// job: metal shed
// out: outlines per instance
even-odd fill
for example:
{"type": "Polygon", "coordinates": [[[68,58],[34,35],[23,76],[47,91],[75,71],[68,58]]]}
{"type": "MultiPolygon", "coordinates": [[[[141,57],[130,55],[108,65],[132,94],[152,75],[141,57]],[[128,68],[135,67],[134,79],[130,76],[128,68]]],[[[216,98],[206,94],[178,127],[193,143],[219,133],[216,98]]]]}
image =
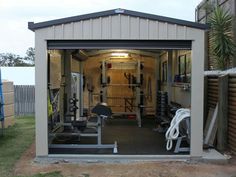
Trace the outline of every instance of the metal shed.
{"type": "MultiPolygon", "coordinates": [[[[48,130],[47,123],[48,112],[47,105],[48,101],[47,90],[48,54],[47,50],[61,50],[84,49],[130,49],[146,49],[171,50],[186,49],[191,50],[192,65],[191,84],[191,128],[190,155],[178,156],[186,158],[202,157],[203,149],[203,111],[204,79],[203,75],[204,67],[205,47],[204,45],[206,25],[187,21],[181,20],[144,13],[122,9],[115,9],[106,11],[77,16],[55,20],[38,23],[28,22],[28,28],[35,32],[35,39],[36,59],[35,63],[36,71],[35,89],[36,109],[36,157],[49,156],[48,143],[48,130]]],[[[157,158],[161,156],[151,156],[157,158]]],[[[64,58],[69,57],[65,55],[64,58]]]]}

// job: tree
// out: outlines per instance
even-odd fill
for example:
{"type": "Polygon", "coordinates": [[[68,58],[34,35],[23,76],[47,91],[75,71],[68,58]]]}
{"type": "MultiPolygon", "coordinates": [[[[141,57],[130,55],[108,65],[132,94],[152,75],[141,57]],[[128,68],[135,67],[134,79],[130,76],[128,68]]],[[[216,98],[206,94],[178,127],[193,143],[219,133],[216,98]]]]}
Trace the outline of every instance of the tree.
{"type": "Polygon", "coordinates": [[[27,51],[25,57],[21,57],[18,55],[11,53],[0,53],[0,66],[34,66],[35,58],[35,52],[34,48],[30,47],[27,51]]]}
{"type": "Polygon", "coordinates": [[[35,59],[35,49],[31,47],[29,47],[26,52],[26,56],[23,58],[27,61],[31,61],[34,65],[35,59]]]}
{"type": "Polygon", "coordinates": [[[219,69],[223,70],[228,68],[230,63],[230,61],[234,55],[235,51],[235,45],[233,39],[233,31],[232,33],[233,27],[233,19],[232,15],[228,14],[230,13],[223,10],[223,9],[217,6],[214,10],[209,20],[210,28],[210,42],[212,45],[210,54],[216,59],[217,63],[219,69]]]}

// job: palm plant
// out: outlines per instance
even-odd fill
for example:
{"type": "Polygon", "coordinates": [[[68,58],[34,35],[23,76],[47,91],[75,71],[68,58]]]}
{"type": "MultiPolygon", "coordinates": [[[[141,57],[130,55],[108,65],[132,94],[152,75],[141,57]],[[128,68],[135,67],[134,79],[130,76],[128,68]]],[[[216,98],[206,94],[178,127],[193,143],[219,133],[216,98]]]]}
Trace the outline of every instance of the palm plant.
{"type": "Polygon", "coordinates": [[[215,58],[217,62],[218,68],[219,69],[223,70],[229,67],[230,61],[230,60],[234,55],[235,49],[235,45],[233,39],[233,35],[232,31],[233,27],[232,21],[233,23],[233,17],[228,13],[230,12],[225,11],[221,8],[220,7],[216,7],[211,16],[209,20],[210,28],[210,36],[211,50],[210,54],[215,58]]]}

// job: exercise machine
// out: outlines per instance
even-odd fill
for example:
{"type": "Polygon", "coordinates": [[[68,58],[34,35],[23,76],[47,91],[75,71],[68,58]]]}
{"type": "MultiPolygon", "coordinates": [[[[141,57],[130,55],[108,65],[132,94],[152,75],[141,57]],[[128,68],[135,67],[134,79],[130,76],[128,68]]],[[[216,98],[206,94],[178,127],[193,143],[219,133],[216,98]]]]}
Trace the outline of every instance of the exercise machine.
{"type": "Polygon", "coordinates": [[[95,137],[98,143],[94,144],[79,144],[81,143],[75,144],[51,144],[50,143],[49,148],[64,148],[89,149],[113,149],[113,153],[118,153],[117,147],[117,143],[115,140],[114,144],[102,144],[102,128],[104,125],[104,120],[110,117],[111,117],[112,113],[111,109],[104,103],[100,103],[95,106],[91,111],[92,111],[92,113],[96,114],[97,121],[95,122],[90,122],[86,120],[76,120],[76,110],[78,109],[76,106],[76,102],[79,100],[76,100],[75,96],[71,99],[71,103],[75,104],[73,105],[75,106],[71,107],[71,112],[73,112],[73,119],[71,123],[64,123],[63,126],[69,126],[74,131],[70,132],[65,132],[59,133],[61,132],[50,133],[50,136],[56,137],[57,136],[77,136],[79,142],[81,136],[82,137],[95,137]],[[95,131],[92,133],[86,133],[85,129],[89,129],[87,128],[91,128],[95,131]]]}

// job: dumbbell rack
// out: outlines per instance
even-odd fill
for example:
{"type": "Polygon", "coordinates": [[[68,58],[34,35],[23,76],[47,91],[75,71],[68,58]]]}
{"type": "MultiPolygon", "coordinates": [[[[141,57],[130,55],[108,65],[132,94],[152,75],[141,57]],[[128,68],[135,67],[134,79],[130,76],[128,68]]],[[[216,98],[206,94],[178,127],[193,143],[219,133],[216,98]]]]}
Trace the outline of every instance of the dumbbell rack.
{"type": "Polygon", "coordinates": [[[156,115],[157,119],[161,119],[162,120],[166,118],[167,117],[168,107],[168,94],[167,92],[159,91],[157,92],[156,107],[156,115]]]}

